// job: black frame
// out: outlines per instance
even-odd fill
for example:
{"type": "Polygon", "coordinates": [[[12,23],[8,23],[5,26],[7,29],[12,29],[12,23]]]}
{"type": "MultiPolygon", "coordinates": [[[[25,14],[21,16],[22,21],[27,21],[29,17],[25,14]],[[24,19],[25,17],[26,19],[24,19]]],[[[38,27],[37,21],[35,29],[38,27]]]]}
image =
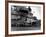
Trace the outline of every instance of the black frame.
{"type": "Polygon", "coordinates": [[[45,3],[43,2],[32,2],[20,1],[5,1],[5,36],[18,36],[27,35],[36,35],[41,34],[45,34],[45,3]],[[22,34],[11,34],[9,35],[8,32],[8,3],[23,3],[34,4],[42,4],[43,6],[43,32],[39,33],[34,33],[22,34]]]}

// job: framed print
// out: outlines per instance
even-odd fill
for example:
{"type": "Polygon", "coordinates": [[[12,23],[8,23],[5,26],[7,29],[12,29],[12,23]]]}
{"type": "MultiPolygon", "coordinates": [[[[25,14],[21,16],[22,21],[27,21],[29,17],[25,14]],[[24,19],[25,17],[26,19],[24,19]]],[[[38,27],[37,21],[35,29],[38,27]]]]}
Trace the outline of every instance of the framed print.
{"type": "Polygon", "coordinates": [[[30,2],[18,1],[8,1],[6,5],[8,6],[6,6],[6,10],[5,15],[6,19],[5,22],[6,20],[5,24],[6,28],[5,26],[6,30],[6,35],[11,36],[16,36],[27,35],[31,35],[44,34],[45,32],[45,4],[42,2],[30,2]]]}

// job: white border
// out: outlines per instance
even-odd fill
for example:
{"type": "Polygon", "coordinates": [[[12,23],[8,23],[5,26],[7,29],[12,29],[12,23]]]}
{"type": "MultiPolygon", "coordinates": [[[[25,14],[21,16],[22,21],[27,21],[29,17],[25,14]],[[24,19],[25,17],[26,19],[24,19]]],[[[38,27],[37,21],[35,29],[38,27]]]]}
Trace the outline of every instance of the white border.
{"type": "Polygon", "coordinates": [[[8,3],[8,34],[20,34],[31,33],[36,33],[43,32],[43,5],[37,4],[38,5],[34,4],[27,4],[15,3],[8,3]],[[11,5],[22,6],[40,6],[41,8],[41,30],[36,30],[24,31],[11,31],[11,5]]]}

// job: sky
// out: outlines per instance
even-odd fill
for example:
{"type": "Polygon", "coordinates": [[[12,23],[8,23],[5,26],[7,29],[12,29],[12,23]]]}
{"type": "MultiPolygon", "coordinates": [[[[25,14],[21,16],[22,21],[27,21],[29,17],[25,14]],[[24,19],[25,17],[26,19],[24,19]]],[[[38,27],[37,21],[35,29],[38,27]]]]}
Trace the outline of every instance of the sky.
{"type": "Polygon", "coordinates": [[[37,19],[41,19],[40,16],[41,18],[40,14],[41,15],[40,11],[41,13],[41,8],[38,6],[39,7],[35,6],[31,6],[32,11],[30,11],[34,14],[32,15],[37,17],[37,19]]]}

